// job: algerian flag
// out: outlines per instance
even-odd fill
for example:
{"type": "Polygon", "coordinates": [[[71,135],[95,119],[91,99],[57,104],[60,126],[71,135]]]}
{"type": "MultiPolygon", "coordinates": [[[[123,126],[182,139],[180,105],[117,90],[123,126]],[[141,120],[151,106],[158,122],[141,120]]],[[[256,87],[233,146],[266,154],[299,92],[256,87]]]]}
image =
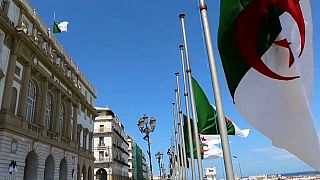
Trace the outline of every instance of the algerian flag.
{"type": "Polygon", "coordinates": [[[53,29],[53,33],[56,33],[67,32],[67,30],[68,22],[66,21],[58,23],[55,21],[54,22],[53,29]]]}
{"type": "MultiPolygon", "coordinates": [[[[202,89],[198,83],[193,77],[192,80],[193,87],[195,100],[197,112],[199,134],[204,135],[214,135],[219,134],[219,129],[217,121],[217,113],[214,107],[211,105],[202,89]]],[[[249,129],[240,130],[240,129],[230,118],[226,117],[225,117],[228,135],[234,135],[242,137],[247,137],[249,134],[249,129]]]]}
{"type": "Polygon", "coordinates": [[[231,3],[227,0],[221,0],[221,6],[218,39],[218,45],[221,58],[229,89],[236,107],[242,116],[255,128],[271,140],[274,146],[283,148],[295,155],[316,170],[320,170],[320,158],[316,158],[320,155],[319,141],[313,121],[310,104],[313,82],[313,27],[310,0],[266,0],[262,1],[256,0],[235,0],[231,3]]]}
{"type": "MultiPolygon", "coordinates": [[[[201,155],[201,159],[216,159],[222,157],[222,150],[216,146],[214,145],[218,143],[216,143],[213,141],[207,141],[207,139],[203,138],[201,138],[200,149],[201,155]]],[[[187,124],[187,119],[185,115],[184,118],[184,123],[183,127],[184,131],[185,147],[186,153],[188,158],[190,158],[190,153],[189,140],[187,124]]],[[[197,143],[193,140],[195,139],[194,133],[192,130],[192,142],[193,144],[194,158],[197,159],[196,144],[197,143]]],[[[193,130],[193,123],[191,119],[191,127],[193,130]]]]}
{"type": "Polygon", "coordinates": [[[203,155],[202,159],[217,159],[223,157],[223,154],[222,149],[221,149],[217,146],[214,144],[218,144],[220,143],[216,143],[216,141],[214,137],[209,137],[212,136],[219,136],[217,135],[204,135],[206,136],[200,135],[201,145],[201,152],[203,155]]]}

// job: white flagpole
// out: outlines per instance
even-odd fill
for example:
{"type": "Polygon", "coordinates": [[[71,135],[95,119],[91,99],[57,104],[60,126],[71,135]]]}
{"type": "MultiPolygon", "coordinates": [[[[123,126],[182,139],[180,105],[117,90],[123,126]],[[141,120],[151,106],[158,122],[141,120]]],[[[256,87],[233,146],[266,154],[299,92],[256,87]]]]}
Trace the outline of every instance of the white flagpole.
{"type": "Polygon", "coordinates": [[[176,161],[175,156],[177,152],[176,149],[176,138],[177,140],[176,136],[177,132],[176,127],[176,123],[175,108],[175,104],[173,101],[172,105],[173,111],[173,116],[174,122],[172,132],[172,145],[171,149],[172,153],[172,166],[173,164],[172,170],[173,168],[172,176],[174,180],[176,179],[176,175],[177,169],[176,171],[177,166],[176,165],[176,161]]]}
{"type": "MultiPolygon", "coordinates": [[[[186,32],[185,28],[184,19],[185,15],[184,14],[180,14],[179,16],[181,21],[184,44],[185,55],[187,70],[186,68],[186,72],[188,75],[189,88],[191,104],[192,113],[194,129],[193,130],[195,135],[196,149],[199,175],[199,179],[203,179],[203,175],[202,162],[200,148],[200,142],[198,130],[196,109],[194,99],[194,95],[192,85],[192,80],[191,69],[189,59],[188,49],[187,42],[186,32]]],[[[188,123],[190,120],[191,119],[188,119],[188,123]]]]}
{"type": "Polygon", "coordinates": [[[181,174],[180,169],[180,154],[178,144],[179,146],[179,127],[176,122],[176,108],[175,104],[177,103],[173,103],[174,122],[175,138],[176,146],[175,144],[175,149],[177,157],[177,161],[176,172],[175,170],[178,180],[180,175],[181,174]]]}
{"type": "Polygon", "coordinates": [[[200,12],[202,20],[203,29],[205,38],[208,57],[210,68],[212,83],[214,94],[217,109],[218,121],[220,136],[221,136],[223,155],[224,160],[226,175],[228,180],[234,180],[234,173],[233,169],[230,149],[226,125],[225,121],[225,117],[224,113],[222,100],[220,90],[218,77],[214,56],[211,34],[207,13],[207,6],[205,2],[205,0],[199,0],[200,8],[200,12]]]}
{"type": "Polygon", "coordinates": [[[181,104],[180,88],[179,77],[179,72],[175,73],[176,77],[177,89],[177,105],[178,115],[180,126],[181,135],[182,145],[182,153],[183,153],[181,157],[183,158],[183,165],[184,175],[185,179],[187,179],[187,175],[186,171],[187,165],[187,159],[185,147],[184,131],[183,124],[183,118],[181,104]]]}
{"type": "Polygon", "coordinates": [[[55,11],[53,12],[54,22],[56,19],[55,11]]]}
{"type": "Polygon", "coordinates": [[[177,88],[175,92],[176,92],[176,102],[178,114],[179,121],[178,122],[180,129],[181,148],[181,159],[180,159],[182,163],[182,169],[181,174],[182,172],[182,177],[185,177],[185,169],[187,166],[187,157],[185,145],[184,134],[182,118],[181,119],[182,114],[180,100],[179,82],[179,77],[176,72],[177,88]]]}
{"type": "MultiPolygon", "coordinates": [[[[185,103],[186,109],[187,122],[187,126],[189,134],[189,142],[190,152],[194,152],[193,147],[192,132],[190,118],[189,113],[190,115],[189,104],[188,93],[187,88],[187,84],[185,70],[184,60],[183,45],[180,45],[179,48],[180,48],[181,62],[182,70],[183,74],[184,90],[185,103]]],[[[195,178],[195,171],[194,158],[194,154],[192,153],[190,153],[191,162],[191,166],[194,173],[194,177],[192,178],[195,178]]]]}

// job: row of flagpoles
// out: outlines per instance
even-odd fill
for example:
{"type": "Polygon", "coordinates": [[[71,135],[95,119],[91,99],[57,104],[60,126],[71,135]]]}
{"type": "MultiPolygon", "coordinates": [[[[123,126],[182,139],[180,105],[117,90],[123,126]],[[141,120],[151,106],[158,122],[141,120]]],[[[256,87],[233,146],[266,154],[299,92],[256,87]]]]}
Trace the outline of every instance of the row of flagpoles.
{"type": "MultiPolygon", "coordinates": [[[[238,14],[241,10],[237,7],[232,8],[226,3],[222,8],[225,12],[220,14],[227,18],[221,27],[234,25],[229,18],[233,18],[228,12],[234,12],[233,16],[238,16],[236,29],[231,26],[232,32],[222,29],[219,35],[220,39],[219,47],[221,59],[226,68],[224,69],[228,82],[229,89],[233,97],[234,103],[242,116],[255,128],[272,141],[273,145],[287,150],[316,170],[320,169],[320,161],[317,157],[320,151],[319,139],[313,121],[310,105],[311,90],[313,75],[313,30],[310,1],[280,1],[271,1],[275,7],[282,5],[288,14],[276,14],[276,18],[271,21],[265,22],[262,17],[255,25],[265,23],[270,27],[265,35],[272,38],[266,38],[263,42],[266,46],[263,53],[256,58],[257,44],[257,36],[249,37],[252,33],[259,33],[260,29],[255,29],[247,26],[251,23],[249,19],[243,20],[249,13],[259,13],[264,16],[274,13],[270,11],[256,12],[248,6],[243,16],[238,14]],[[243,76],[236,80],[230,78],[233,69],[238,62],[245,67],[242,72],[231,76],[243,76]],[[300,54],[296,57],[298,51],[291,51],[291,46],[286,47],[279,44],[279,39],[289,38],[293,48],[300,50],[300,54]],[[278,74],[280,72],[297,75],[293,77],[284,77],[278,74]],[[295,26],[291,21],[292,17],[287,15],[293,16],[299,31],[291,29],[295,26]],[[280,71],[275,74],[269,67],[275,67],[280,71]],[[251,38],[246,45],[241,44],[246,38],[251,38]],[[290,59],[289,68],[282,63],[290,59]],[[285,55],[281,52],[289,49],[289,53],[285,55]],[[306,43],[306,53],[301,52],[306,43]],[[279,28],[273,28],[274,23],[278,24],[279,28]],[[295,58],[302,62],[293,62],[295,58]],[[233,56],[226,56],[226,54],[236,54],[233,56]],[[257,101],[258,105],[251,105],[257,101]],[[301,45],[297,48],[295,46],[299,45],[299,40],[301,45]],[[264,69],[259,69],[261,65],[264,69]],[[230,39],[226,38],[232,35],[230,39]],[[293,7],[291,3],[295,3],[293,7]],[[283,31],[279,31],[282,27],[283,31]]],[[[181,122],[183,117],[180,98],[179,77],[176,73],[177,89],[176,87],[175,128],[177,133],[175,137],[176,154],[179,155],[175,170],[175,178],[180,179],[188,179],[187,157],[190,155],[192,179],[204,179],[201,158],[199,134],[198,130],[203,134],[200,124],[203,118],[201,114],[197,114],[197,108],[195,104],[195,98],[189,57],[184,14],[180,14],[183,39],[183,45],[180,45],[180,50],[186,111],[186,123],[181,122]],[[198,172],[196,170],[195,159],[197,159],[198,172]],[[186,152],[187,147],[191,153],[186,152]],[[183,128],[186,124],[187,128],[183,128]],[[195,142],[194,148],[193,138],[195,142]]],[[[217,119],[223,154],[225,172],[227,180],[235,180],[234,176],[225,118],[213,50],[211,35],[207,13],[207,6],[204,0],[199,0],[199,5],[209,64],[216,109],[217,119]]],[[[261,9],[265,9],[266,3],[256,4],[261,9]]]]}
{"type": "MultiPolygon", "coordinates": [[[[181,104],[180,92],[179,73],[176,73],[176,82],[177,86],[175,92],[176,101],[173,103],[174,123],[174,147],[170,147],[173,151],[173,157],[176,157],[176,160],[171,161],[173,169],[172,175],[173,179],[188,179],[188,162],[186,148],[186,143],[189,144],[190,154],[189,152],[190,157],[191,171],[192,179],[203,179],[203,172],[200,148],[200,143],[197,120],[197,113],[192,83],[192,77],[189,57],[184,14],[180,14],[179,16],[181,23],[183,39],[183,45],[178,46],[180,53],[184,88],[185,110],[187,122],[186,126],[188,132],[184,132],[183,123],[183,116],[181,104]],[[195,158],[194,156],[193,137],[196,145],[195,148],[198,171],[196,171],[196,166],[194,162],[195,158]],[[185,133],[187,133],[189,142],[185,142],[185,133]],[[193,121],[191,121],[190,114],[191,114],[193,121]],[[191,105],[191,113],[190,109],[189,105],[191,105]],[[194,138],[192,135],[194,133],[194,138]]],[[[212,84],[214,91],[216,105],[217,109],[219,130],[221,138],[224,160],[226,176],[227,180],[233,180],[234,178],[230,149],[228,141],[227,131],[223,109],[218,79],[215,62],[213,54],[213,49],[207,13],[207,7],[204,0],[200,0],[199,2],[203,28],[211,74],[212,84]]]]}

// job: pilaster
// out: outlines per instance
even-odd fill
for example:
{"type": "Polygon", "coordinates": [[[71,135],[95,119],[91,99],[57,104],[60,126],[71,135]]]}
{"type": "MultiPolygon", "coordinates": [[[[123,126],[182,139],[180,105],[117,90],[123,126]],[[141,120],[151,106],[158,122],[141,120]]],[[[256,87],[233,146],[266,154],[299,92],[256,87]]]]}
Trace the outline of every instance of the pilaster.
{"type": "Polygon", "coordinates": [[[77,123],[78,111],[78,107],[76,106],[74,106],[73,111],[73,129],[72,133],[73,132],[72,136],[72,140],[76,142],[77,140],[77,123]]]}
{"type": "Polygon", "coordinates": [[[19,109],[19,116],[23,118],[25,118],[26,114],[26,104],[28,92],[29,83],[31,72],[31,63],[30,65],[29,63],[24,66],[24,73],[23,78],[22,87],[20,91],[21,93],[20,92],[19,109]]]}
{"type": "Polygon", "coordinates": [[[45,126],[44,125],[44,120],[46,105],[48,89],[48,81],[45,77],[42,81],[42,89],[40,97],[42,97],[39,100],[40,104],[39,109],[39,118],[37,118],[37,124],[41,127],[45,126]]]}
{"type": "Polygon", "coordinates": [[[59,90],[56,94],[55,112],[54,125],[54,126],[53,130],[58,133],[59,133],[59,122],[61,103],[61,93],[59,90]]]}
{"type": "Polygon", "coordinates": [[[4,91],[3,96],[2,105],[2,109],[7,110],[11,109],[10,108],[10,104],[12,93],[13,82],[14,78],[14,74],[17,58],[17,52],[18,44],[17,40],[14,40],[13,45],[13,47],[10,52],[10,56],[9,60],[8,67],[6,75],[4,91]]]}

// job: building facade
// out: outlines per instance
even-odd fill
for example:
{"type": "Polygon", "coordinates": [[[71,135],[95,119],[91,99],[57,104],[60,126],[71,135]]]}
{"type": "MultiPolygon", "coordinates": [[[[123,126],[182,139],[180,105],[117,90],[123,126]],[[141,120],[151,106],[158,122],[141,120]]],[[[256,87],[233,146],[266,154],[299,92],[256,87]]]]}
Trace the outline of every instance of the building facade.
{"type": "Polygon", "coordinates": [[[129,161],[128,163],[130,167],[129,168],[129,177],[130,179],[139,180],[145,180],[149,179],[149,174],[148,167],[145,155],[141,148],[135,143],[133,137],[129,136],[128,135],[129,151],[129,161]]]}
{"type": "Polygon", "coordinates": [[[26,0],[0,0],[0,129],[0,180],[11,179],[38,180],[93,180],[94,161],[92,141],[93,135],[93,119],[97,115],[94,108],[94,102],[96,98],[94,89],[84,77],[72,60],[53,36],[50,30],[45,25],[34,9],[30,6],[26,0]]]}
{"type": "Polygon", "coordinates": [[[95,166],[94,170],[96,179],[107,180],[124,180],[128,179],[128,171],[129,167],[128,162],[128,157],[129,159],[127,136],[124,130],[124,126],[120,122],[117,116],[108,108],[98,108],[97,106],[96,111],[99,115],[95,118],[94,125],[94,146],[95,166]]]}

